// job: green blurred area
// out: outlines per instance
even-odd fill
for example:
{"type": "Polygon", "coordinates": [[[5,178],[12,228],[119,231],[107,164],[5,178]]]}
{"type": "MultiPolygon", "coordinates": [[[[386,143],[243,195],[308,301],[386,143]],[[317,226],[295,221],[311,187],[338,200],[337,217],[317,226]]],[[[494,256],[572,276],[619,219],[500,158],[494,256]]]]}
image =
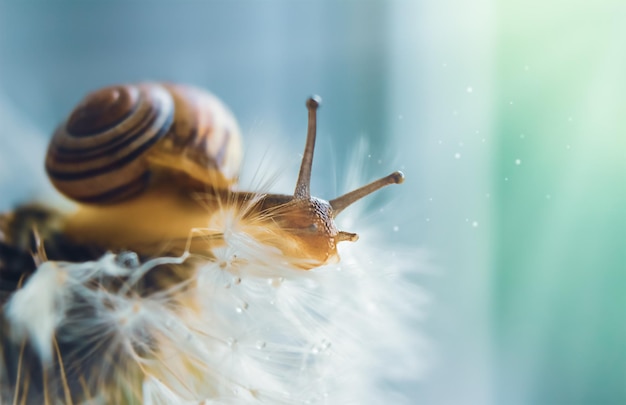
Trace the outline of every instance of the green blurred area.
{"type": "Polygon", "coordinates": [[[499,143],[493,180],[497,188],[494,284],[493,308],[496,331],[495,362],[496,404],[626,404],[626,41],[626,9],[623,2],[576,3],[559,1],[548,3],[509,2],[498,8],[496,130],[499,143]]]}

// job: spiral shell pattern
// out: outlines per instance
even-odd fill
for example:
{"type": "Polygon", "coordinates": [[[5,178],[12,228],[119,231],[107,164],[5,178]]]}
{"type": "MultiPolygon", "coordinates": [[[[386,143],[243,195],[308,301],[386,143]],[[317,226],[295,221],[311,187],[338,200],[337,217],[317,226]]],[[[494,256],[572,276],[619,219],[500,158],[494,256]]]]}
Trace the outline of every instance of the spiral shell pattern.
{"type": "Polygon", "coordinates": [[[68,197],[79,202],[100,204],[116,202],[130,198],[148,186],[157,167],[164,173],[182,174],[199,184],[204,183],[212,186],[227,187],[237,179],[241,153],[240,134],[235,120],[225,106],[216,98],[204,91],[186,86],[152,83],[111,86],[89,93],[53,135],[48,151],[45,166],[50,179],[56,188],[68,197]]]}
{"type": "Polygon", "coordinates": [[[152,164],[166,169],[171,172],[178,172],[210,188],[228,188],[238,177],[242,152],[240,131],[233,115],[218,98],[207,92],[190,86],[169,83],[163,85],[173,97],[175,108],[174,120],[169,134],[159,144],[149,157],[152,164]]]}

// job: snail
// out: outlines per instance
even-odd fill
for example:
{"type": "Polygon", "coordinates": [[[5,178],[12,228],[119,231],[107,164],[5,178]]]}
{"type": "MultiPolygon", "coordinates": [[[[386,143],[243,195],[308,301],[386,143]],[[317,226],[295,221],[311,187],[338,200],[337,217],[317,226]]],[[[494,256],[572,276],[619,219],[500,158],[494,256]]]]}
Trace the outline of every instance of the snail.
{"type": "MultiPolygon", "coordinates": [[[[317,115],[320,99],[314,96],[307,100],[308,118],[307,138],[294,195],[265,194],[235,190],[242,155],[240,131],[232,114],[216,97],[203,90],[188,86],[159,83],[143,83],[107,87],[86,96],[54,133],[48,149],[45,166],[51,182],[62,194],[79,203],[79,209],[65,218],[63,226],[65,234],[75,240],[112,249],[127,249],[149,254],[190,248],[188,242],[193,230],[208,228],[217,213],[232,212],[245,223],[254,224],[250,236],[278,249],[285,258],[294,261],[299,268],[310,269],[338,259],[337,242],[357,240],[357,234],[338,230],[333,219],[352,203],[387,185],[401,183],[405,177],[398,171],[328,202],[310,195],[311,170],[315,144],[317,115]]],[[[223,235],[218,232],[209,237],[205,234],[192,239],[210,254],[210,250],[221,243],[223,235]]]]}

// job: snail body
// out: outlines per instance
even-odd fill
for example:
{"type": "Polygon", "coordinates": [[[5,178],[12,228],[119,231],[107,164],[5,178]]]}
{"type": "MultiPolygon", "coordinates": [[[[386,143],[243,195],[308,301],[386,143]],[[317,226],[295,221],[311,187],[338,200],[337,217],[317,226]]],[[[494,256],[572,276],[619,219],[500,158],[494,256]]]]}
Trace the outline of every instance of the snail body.
{"type": "Polygon", "coordinates": [[[46,161],[46,169],[53,184],[66,196],[80,203],[80,208],[66,219],[64,226],[69,237],[115,250],[128,249],[151,255],[182,250],[211,254],[211,250],[223,241],[218,230],[207,236],[212,224],[225,215],[233,215],[248,226],[250,236],[280,250],[285,258],[294,260],[298,267],[309,269],[337,259],[337,243],[345,240],[356,241],[357,234],[339,231],[334,222],[335,216],[353,202],[389,184],[402,183],[402,172],[396,172],[328,202],[310,195],[310,179],[316,132],[316,115],[320,99],[312,97],[307,102],[309,120],[306,145],[294,195],[262,194],[232,190],[237,180],[241,155],[241,142],[238,126],[230,111],[215,97],[199,89],[178,85],[149,83],[144,84],[108,87],[89,94],[56,131],[51,141],[46,161]]]}

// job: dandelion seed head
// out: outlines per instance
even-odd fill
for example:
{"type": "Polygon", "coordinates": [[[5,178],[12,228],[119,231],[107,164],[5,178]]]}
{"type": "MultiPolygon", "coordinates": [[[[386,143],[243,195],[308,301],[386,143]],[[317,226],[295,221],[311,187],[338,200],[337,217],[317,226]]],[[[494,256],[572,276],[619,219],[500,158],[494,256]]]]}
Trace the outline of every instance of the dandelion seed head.
{"type": "MultiPolygon", "coordinates": [[[[417,378],[423,370],[421,347],[425,345],[414,326],[426,299],[413,280],[419,261],[411,249],[388,245],[387,234],[399,229],[397,218],[389,219],[390,210],[367,210],[363,204],[350,209],[338,218],[337,228],[350,230],[357,226],[361,239],[355,243],[339,244],[340,261],[304,271],[296,259],[286,258],[277,247],[274,236],[256,215],[244,215],[247,205],[237,210],[222,210],[211,216],[204,229],[195,230],[206,242],[219,233],[221,242],[199,257],[190,254],[180,257],[160,257],[142,262],[135,253],[105,254],[98,261],[79,263],[44,262],[5,308],[5,318],[19,338],[30,338],[41,358],[51,360],[53,337],[66,350],[69,372],[85,377],[87,386],[105,403],[120,403],[119,397],[145,404],[383,403],[389,395],[388,382],[417,378]],[[151,281],[162,281],[173,267],[181,278],[154,286],[151,281]]],[[[357,174],[364,171],[357,164],[345,189],[364,183],[357,174]]]]}

